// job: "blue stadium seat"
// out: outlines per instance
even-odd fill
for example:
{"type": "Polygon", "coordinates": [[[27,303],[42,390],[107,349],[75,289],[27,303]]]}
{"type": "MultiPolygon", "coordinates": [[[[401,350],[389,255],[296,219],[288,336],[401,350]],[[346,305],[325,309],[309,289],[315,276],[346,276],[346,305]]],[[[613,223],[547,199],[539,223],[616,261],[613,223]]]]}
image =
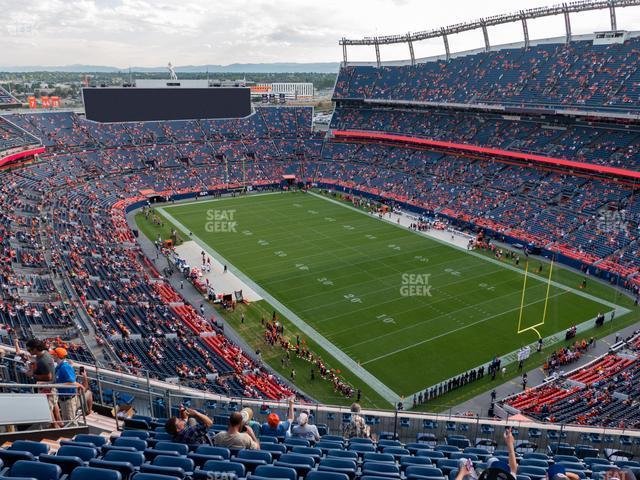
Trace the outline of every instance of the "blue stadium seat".
{"type": "Polygon", "coordinates": [[[294,480],[298,480],[298,474],[295,469],[286,467],[269,465],[265,465],[261,466],[258,466],[255,471],[255,475],[265,478],[279,479],[294,480]]]}
{"type": "Polygon", "coordinates": [[[345,474],[352,480],[356,475],[357,470],[357,466],[356,461],[352,459],[342,458],[325,458],[320,461],[318,467],[318,471],[322,471],[338,473],[345,474]]]}
{"type": "Polygon", "coordinates": [[[436,464],[437,468],[441,469],[444,475],[448,476],[450,471],[458,468],[459,464],[458,460],[445,458],[446,459],[437,459],[436,464]]]}
{"type": "Polygon", "coordinates": [[[5,467],[11,467],[15,463],[20,460],[29,461],[35,460],[37,458],[30,452],[4,449],[0,449],[0,459],[5,467]]]}
{"type": "Polygon", "coordinates": [[[395,463],[395,459],[393,455],[384,453],[370,452],[366,452],[363,456],[363,462],[376,462],[395,463]]]}
{"type": "Polygon", "coordinates": [[[142,472],[138,473],[133,476],[133,480],[181,480],[177,477],[170,476],[159,474],[147,473],[143,473],[142,472]]]}
{"type": "Polygon", "coordinates": [[[357,452],[344,450],[329,450],[326,455],[327,458],[339,458],[348,459],[356,461],[360,458],[357,452]]]}
{"type": "Polygon", "coordinates": [[[125,451],[111,450],[106,453],[101,459],[104,460],[114,462],[125,462],[129,463],[135,467],[140,467],[145,461],[145,455],[141,452],[133,452],[125,451]]]}
{"type": "Polygon", "coordinates": [[[416,454],[416,456],[421,457],[425,457],[435,460],[433,461],[437,461],[437,459],[446,458],[446,457],[445,453],[441,451],[431,450],[418,450],[416,454]]]}
{"type": "Polygon", "coordinates": [[[71,456],[78,457],[85,462],[97,457],[98,453],[97,449],[93,448],[63,445],[57,451],[56,455],[63,456],[71,456]]]}
{"type": "Polygon", "coordinates": [[[349,478],[346,474],[342,473],[325,471],[311,471],[305,478],[305,480],[349,480],[349,478]]]}
{"type": "MultiPolygon", "coordinates": [[[[283,454],[287,453],[287,448],[285,445],[277,443],[265,443],[261,442],[260,447],[261,450],[270,452],[273,458],[277,460],[283,454]]],[[[297,448],[311,448],[309,447],[294,447],[293,451],[297,448]]]]}
{"type": "Polygon", "coordinates": [[[244,465],[248,472],[254,472],[257,467],[263,465],[272,464],[272,456],[270,452],[263,451],[259,450],[239,450],[237,457],[233,460],[244,465]]]}
{"type": "Polygon", "coordinates": [[[295,469],[299,476],[303,477],[315,467],[315,459],[299,453],[282,454],[279,459],[273,463],[276,466],[280,466],[295,469]]]}
{"type": "Polygon", "coordinates": [[[120,438],[137,438],[141,440],[147,440],[150,438],[150,434],[148,431],[140,430],[123,430],[125,431],[121,432],[120,438]]]}
{"type": "Polygon", "coordinates": [[[407,449],[400,447],[392,446],[388,446],[390,447],[384,447],[383,449],[383,453],[392,455],[395,459],[395,460],[399,461],[402,457],[410,455],[410,451],[407,449]]]}
{"type": "Polygon", "coordinates": [[[519,467],[516,474],[520,475],[520,474],[528,476],[533,480],[543,480],[546,476],[546,469],[538,467],[528,466],[519,467]]]}
{"type": "Polygon", "coordinates": [[[194,478],[201,480],[210,480],[210,474],[211,472],[235,474],[236,477],[241,478],[245,477],[246,468],[243,464],[232,461],[226,461],[212,460],[205,463],[202,468],[194,473],[194,478]]]}
{"type": "Polygon", "coordinates": [[[174,451],[181,455],[186,455],[189,451],[189,447],[186,445],[181,443],[161,441],[156,444],[154,448],[155,450],[168,451],[174,451]]]}
{"type": "Polygon", "coordinates": [[[25,477],[34,478],[37,480],[59,480],[62,474],[61,468],[57,465],[32,461],[20,460],[15,462],[8,472],[8,477],[25,477]]]}
{"type": "Polygon", "coordinates": [[[341,449],[345,448],[343,442],[334,441],[326,440],[323,438],[316,444],[316,448],[320,448],[323,453],[325,454],[330,450],[337,449],[341,449]]]}
{"type": "Polygon", "coordinates": [[[114,446],[123,447],[132,447],[136,450],[142,452],[149,447],[148,446],[147,442],[138,438],[126,437],[119,437],[112,443],[114,446]]]}
{"type": "Polygon", "coordinates": [[[43,454],[38,457],[38,462],[49,463],[54,464],[60,466],[63,475],[69,475],[72,471],[78,467],[81,467],[85,465],[85,463],[81,458],[74,456],[52,455],[47,454],[43,454]]]}
{"type": "Polygon", "coordinates": [[[412,466],[431,466],[432,462],[430,458],[426,457],[407,456],[403,456],[400,460],[400,465],[402,470],[406,470],[407,467],[412,466]]]}
{"type": "Polygon", "coordinates": [[[537,459],[533,458],[524,458],[520,461],[519,465],[523,467],[526,466],[530,466],[547,469],[549,466],[549,462],[546,460],[537,459]]]}
{"type": "Polygon", "coordinates": [[[95,447],[99,448],[103,446],[107,443],[107,438],[103,436],[99,435],[89,434],[78,434],[73,437],[74,441],[85,443],[92,443],[95,447]]]}
{"type": "Polygon", "coordinates": [[[41,454],[47,454],[49,451],[49,446],[44,443],[27,440],[15,440],[8,448],[8,450],[15,451],[23,451],[30,452],[33,456],[37,457],[41,454]]]}
{"type": "Polygon", "coordinates": [[[285,444],[289,450],[290,449],[291,449],[295,446],[300,446],[307,447],[311,446],[311,442],[308,440],[300,438],[288,438],[285,440],[285,444]]]}
{"type": "Polygon", "coordinates": [[[435,467],[421,466],[409,466],[405,471],[405,475],[408,480],[422,480],[430,478],[443,478],[444,472],[440,469],[435,467]]]}
{"type": "Polygon", "coordinates": [[[383,462],[364,462],[362,469],[362,476],[376,476],[390,478],[400,478],[401,474],[399,467],[394,464],[383,462]]]}
{"type": "Polygon", "coordinates": [[[79,467],[74,469],[70,476],[70,480],[122,480],[122,477],[119,471],[113,470],[109,470],[97,468],[87,467],[79,467]]]}
{"type": "Polygon", "coordinates": [[[291,449],[291,453],[293,453],[307,456],[312,459],[317,463],[322,456],[322,450],[318,448],[312,447],[308,447],[296,446],[291,449]]]}
{"type": "Polygon", "coordinates": [[[89,466],[91,467],[118,471],[121,475],[123,480],[128,480],[136,471],[136,467],[132,463],[125,461],[112,461],[101,459],[93,459],[89,461],[89,466]]]}
{"type": "Polygon", "coordinates": [[[171,467],[177,467],[181,468],[187,475],[191,475],[195,469],[195,465],[192,459],[188,458],[180,457],[167,456],[161,455],[154,458],[153,463],[154,466],[171,467]]]}

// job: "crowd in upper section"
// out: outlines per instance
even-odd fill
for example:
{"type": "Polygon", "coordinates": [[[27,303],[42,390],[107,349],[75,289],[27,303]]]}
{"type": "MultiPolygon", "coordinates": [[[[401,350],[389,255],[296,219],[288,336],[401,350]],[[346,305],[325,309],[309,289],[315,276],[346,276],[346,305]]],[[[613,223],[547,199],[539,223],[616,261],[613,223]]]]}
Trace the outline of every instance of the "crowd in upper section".
{"type": "Polygon", "coordinates": [[[621,44],[596,45],[590,40],[541,44],[527,48],[517,47],[454,57],[449,61],[440,60],[403,66],[347,66],[340,70],[334,94],[334,99],[354,99],[401,100],[473,104],[477,103],[561,107],[579,107],[587,109],[622,110],[637,110],[640,106],[640,75],[639,64],[640,37],[633,37],[621,44]]]}

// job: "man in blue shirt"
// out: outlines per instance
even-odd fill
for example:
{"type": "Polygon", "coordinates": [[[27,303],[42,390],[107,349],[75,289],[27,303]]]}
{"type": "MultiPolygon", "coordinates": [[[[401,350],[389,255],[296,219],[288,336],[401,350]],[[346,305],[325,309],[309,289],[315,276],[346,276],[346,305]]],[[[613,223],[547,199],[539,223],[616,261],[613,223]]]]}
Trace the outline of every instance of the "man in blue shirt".
{"type": "Polygon", "coordinates": [[[67,355],[66,349],[59,347],[50,352],[56,362],[55,373],[55,384],[68,384],[71,388],[58,388],[58,401],[61,417],[63,421],[68,422],[75,419],[77,407],[77,388],[82,386],[76,382],[76,375],[73,368],[66,359],[67,355]]]}
{"type": "Polygon", "coordinates": [[[289,429],[294,417],[294,398],[289,398],[289,407],[287,419],[286,421],[281,422],[277,414],[273,413],[269,414],[266,422],[261,426],[260,433],[261,435],[277,437],[285,437],[286,433],[289,429]]]}

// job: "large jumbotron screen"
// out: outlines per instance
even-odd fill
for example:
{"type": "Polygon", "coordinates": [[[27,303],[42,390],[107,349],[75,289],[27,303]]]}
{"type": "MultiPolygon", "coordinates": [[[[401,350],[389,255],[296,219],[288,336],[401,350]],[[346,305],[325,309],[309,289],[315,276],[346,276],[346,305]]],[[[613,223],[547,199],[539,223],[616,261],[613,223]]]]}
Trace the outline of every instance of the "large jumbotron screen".
{"type": "Polygon", "coordinates": [[[214,118],[239,118],[251,114],[250,93],[249,88],[240,87],[192,88],[134,88],[108,87],[106,88],[83,88],[83,98],[87,119],[99,122],[123,122],[214,118]]]}

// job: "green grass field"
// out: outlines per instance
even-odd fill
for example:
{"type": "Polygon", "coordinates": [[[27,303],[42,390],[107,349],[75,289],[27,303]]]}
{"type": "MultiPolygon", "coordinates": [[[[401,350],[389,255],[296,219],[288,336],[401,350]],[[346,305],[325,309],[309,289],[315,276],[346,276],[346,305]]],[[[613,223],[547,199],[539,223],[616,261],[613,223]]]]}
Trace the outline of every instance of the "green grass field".
{"type": "MultiPolygon", "coordinates": [[[[160,210],[192,234],[192,239],[204,242],[281,304],[397,394],[405,396],[488,361],[495,355],[507,354],[539,337],[533,329],[517,334],[524,277],[521,270],[505,262],[501,264],[479,253],[472,254],[383,221],[335,202],[309,194],[278,193],[197,202],[165,207],[160,210]]],[[[609,288],[590,282],[585,295],[577,289],[581,277],[557,267],[551,279],[559,284],[550,286],[545,324],[536,329],[546,337],[593,318],[599,311],[608,312],[614,308],[601,298],[627,307],[627,301],[609,288]]],[[[544,264],[542,273],[528,276],[521,328],[541,323],[547,292],[548,265],[544,264]]],[[[531,262],[530,271],[536,270],[540,262],[531,262]]]]}

